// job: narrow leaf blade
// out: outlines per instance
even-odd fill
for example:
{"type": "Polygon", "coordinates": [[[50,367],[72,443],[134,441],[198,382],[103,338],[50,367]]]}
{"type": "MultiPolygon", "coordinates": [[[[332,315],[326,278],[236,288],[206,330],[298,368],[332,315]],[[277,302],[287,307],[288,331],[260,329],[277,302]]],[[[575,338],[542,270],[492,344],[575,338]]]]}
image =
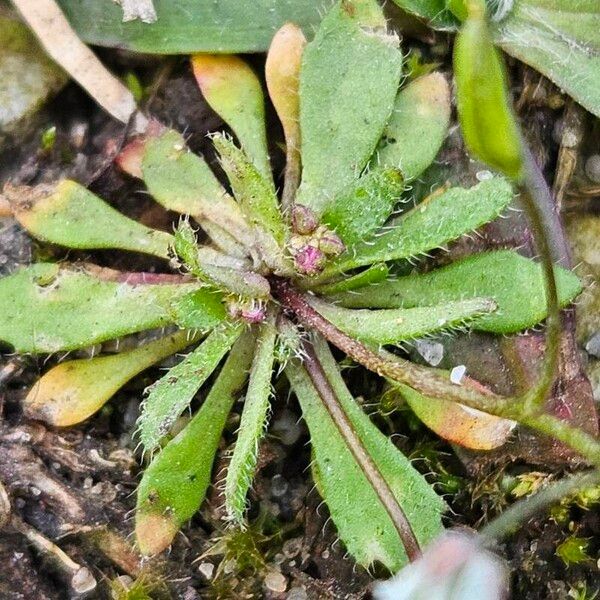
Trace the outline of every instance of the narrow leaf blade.
{"type": "MultiPolygon", "coordinates": [[[[478,317],[470,323],[470,327],[479,330],[505,334],[514,333],[533,326],[546,317],[546,304],[541,265],[510,250],[476,254],[425,274],[407,276],[384,282],[334,298],[345,306],[353,307],[396,308],[428,305],[433,302],[445,302],[478,297],[490,298],[499,306],[495,312],[478,317]]],[[[560,305],[565,306],[581,292],[581,283],[575,274],[557,265],[555,269],[560,305]]]]}
{"type": "Polygon", "coordinates": [[[85,249],[116,248],[144,253],[168,259],[170,246],[173,240],[170,234],[146,227],[124,216],[87,189],[73,181],[65,180],[54,186],[23,187],[5,188],[4,193],[8,198],[13,208],[15,217],[23,227],[38,239],[71,248],[85,249]]]}
{"type": "Polygon", "coordinates": [[[387,32],[385,19],[380,8],[374,0],[346,0],[335,5],[323,20],[315,38],[304,50],[300,80],[300,124],[302,135],[302,181],[297,200],[320,215],[336,194],[358,176],[371,157],[391,112],[399,83],[402,61],[397,38],[387,32]]]}
{"type": "MultiPolygon", "coordinates": [[[[358,563],[368,568],[377,560],[391,570],[395,570],[406,564],[407,560],[402,543],[387,513],[349,451],[306,373],[298,363],[292,363],[285,369],[299,401],[310,432],[314,453],[314,473],[318,489],[326,502],[341,539],[358,563]]],[[[395,447],[373,424],[356,403],[346,388],[334,359],[325,345],[319,344],[317,351],[328,377],[357,433],[403,508],[421,545],[426,545],[442,531],[440,518],[445,505],[424,479],[395,447]]]]}
{"type": "Polygon", "coordinates": [[[137,493],[136,516],[136,540],[143,555],[153,555],[168,547],[178,529],[198,510],[204,499],[210,483],[214,459],[227,417],[238,394],[245,383],[252,358],[254,347],[253,335],[246,331],[234,344],[230,354],[201,408],[187,425],[162,449],[145,470],[137,493]]]}
{"type": "Polygon", "coordinates": [[[434,160],[446,136],[450,120],[451,102],[449,85],[441,73],[431,73],[415,80],[402,89],[396,98],[392,114],[385,128],[376,154],[372,162],[380,167],[394,167],[401,171],[405,180],[412,180],[418,177],[434,160]]]}
{"type": "Polygon", "coordinates": [[[402,309],[377,310],[344,308],[316,299],[311,302],[315,309],[340,329],[352,337],[369,344],[376,345],[395,344],[401,341],[419,337],[435,332],[463,325],[483,314],[493,312],[496,308],[495,302],[486,298],[475,298],[470,300],[450,301],[431,306],[402,309]]]}
{"type": "Polygon", "coordinates": [[[182,331],[166,337],[153,341],[131,350],[112,355],[100,356],[89,359],[70,360],[61,363],[44,374],[33,386],[23,402],[25,412],[30,418],[42,420],[55,427],[66,427],[82,422],[98,410],[128,381],[150,366],[185,348],[198,339],[186,331],[182,331]]]}
{"type": "Polygon", "coordinates": [[[247,63],[237,56],[231,55],[197,54],[191,60],[194,75],[204,97],[211,107],[218,113],[234,132],[245,152],[249,157],[260,174],[272,185],[272,178],[266,134],[264,100],[261,83],[247,63]]]}
{"type": "Polygon", "coordinates": [[[482,182],[469,189],[454,187],[440,194],[434,194],[411,210],[391,221],[384,232],[371,242],[356,244],[324,271],[324,276],[341,272],[345,270],[374,263],[413,257],[443,245],[495,219],[511,202],[513,195],[510,184],[502,178],[494,178],[482,182]]]}
{"type": "Polygon", "coordinates": [[[241,420],[235,445],[225,480],[225,506],[229,519],[243,525],[247,494],[253,479],[258,457],[258,445],[265,432],[271,395],[271,379],[273,370],[276,333],[273,318],[260,325],[252,367],[241,420]]]}
{"type": "Polygon", "coordinates": [[[227,322],[214,329],[200,346],[190,353],[177,365],[169,370],[160,380],[153,384],[143,404],[143,409],[138,422],[138,430],[141,443],[146,451],[153,451],[178,417],[189,404],[198,390],[216,368],[221,360],[242,332],[244,324],[227,322]]]}
{"type": "MultiPolygon", "coordinates": [[[[168,325],[173,322],[170,306],[171,302],[197,289],[197,284],[179,284],[131,285],[122,280],[118,272],[99,269],[92,270],[48,263],[39,263],[20,270],[0,280],[0,305],[4,307],[3,317],[0,321],[0,339],[12,346],[17,353],[48,353],[81,348],[136,332],[168,325]]],[[[215,326],[223,317],[219,314],[217,305],[213,305],[215,312],[206,311],[207,325],[215,326]]]]}

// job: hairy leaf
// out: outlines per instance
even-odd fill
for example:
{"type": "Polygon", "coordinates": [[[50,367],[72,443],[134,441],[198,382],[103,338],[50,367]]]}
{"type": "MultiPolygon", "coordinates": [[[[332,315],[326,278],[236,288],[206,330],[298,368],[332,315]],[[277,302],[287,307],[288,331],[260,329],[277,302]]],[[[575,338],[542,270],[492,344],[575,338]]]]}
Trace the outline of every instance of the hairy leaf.
{"type": "Polygon", "coordinates": [[[483,314],[493,312],[496,308],[495,302],[487,298],[476,298],[468,300],[449,301],[434,305],[414,308],[381,310],[355,309],[344,308],[315,299],[311,302],[315,309],[340,329],[352,337],[364,342],[375,345],[394,344],[400,341],[423,336],[429,333],[459,326],[483,314]]]}
{"type": "Polygon", "coordinates": [[[510,104],[506,78],[501,58],[492,41],[485,15],[476,11],[464,23],[456,39],[453,58],[458,113],[464,140],[469,150],[478,158],[510,177],[519,178],[522,172],[522,152],[520,134],[510,104]]]}
{"type": "Polygon", "coordinates": [[[446,137],[450,118],[451,101],[449,85],[441,73],[431,73],[417,79],[402,89],[396,98],[392,115],[384,131],[376,154],[371,163],[383,167],[392,167],[400,169],[406,181],[415,179],[432,163],[446,137]]]}
{"type": "Polygon", "coordinates": [[[427,397],[407,386],[400,384],[394,384],[418,418],[438,435],[444,439],[470,449],[477,450],[490,450],[500,446],[505,443],[516,425],[514,421],[501,418],[467,407],[457,403],[439,398],[427,397]]]}
{"type": "Polygon", "coordinates": [[[448,0],[393,0],[394,3],[404,10],[417,16],[427,20],[432,27],[444,30],[448,29],[453,30],[456,26],[457,22],[453,15],[447,9],[448,0]]]}
{"type": "Polygon", "coordinates": [[[243,151],[236,147],[232,141],[223,136],[214,136],[213,142],[220,155],[221,164],[229,179],[236,198],[246,216],[252,224],[269,232],[278,243],[282,244],[286,237],[286,229],[279,208],[279,204],[274,189],[255,167],[249,162],[243,151]]]}
{"type": "Polygon", "coordinates": [[[600,87],[597,83],[600,76],[600,4],[595,0],[521,0],[515,3],[507,18],[499,22],[494,28],[494,40],[503,50],[541,72],[596,116],[600,117],[600,87]]]}
{"type": "Polygon", "coordinates": [[[357,274],[350,277],[343,277],[338,281],[318,287],[319,294],[329,295],[338,294],[357,289],[386,280],[389,274],[389,266],[385,263],[377,263],[357,274]]]}
{"type": "Polygon", "coordinates": [[[494,178],[482,182],[470,189],[452,188],[440,194],[434,194],[409,211],[391,221],[384,232],[374,240],[367,243],[358,243],[351,248],[324,272],[324,276],[360,266],[379,262],[413,257],[438,247],[495,219],[510,203],[513,197],[510,185],[505,179],[494,178]]]}
{"type": "Polygon", "coordinates": [[[137,52],[167,54],[187,54],[195,52],[223,52],[228,53],[261,52],[267,49],[274,33],[288,20],[304,28],[308,34],[320,21],[323,9],[330,5],[330,0],[299,0],[287,1],[259,0],[249,3],[243,3],[238,0],[183,0],[152,0],[158,18],[152,23],[145,23],[139,20],[123,22],[123,10],[112,0],[59,0],[59,4],[82,39],[90,44],[129,49],[137,52]]]}
{"type": "Polygon", "coordinates": [[[203,502],[210,483],[214,459],[227,417],[239,392],[245,383],[252,359],[254,347],[253,334],[249,331],[241,335],[234,345],[219,375],[200,409],[187,425],[162,449],[145,470],[137,492],[136,537],[139,548],[144,555],[152,555],[168,547],[177,531],[185,521],[191,518],[203,502]]]}
{"type": "Polygon", "coordinates": [[[399,171],[394,168],[382,170],[375,169],[365,174],[357,181],[352,183],[334,199],[325,211],[322,221],[333,228],[347,246],[370,237],[377,229],[383,225],[392,212],[404,189],[403,178],[399,171]]]}
{"type": "MultiPolygon", "coordinates": [[[[388,515],[362,471],[357,464],[307,375],[298,362],[288,364],[286,372],[299,401],[310,432],[314,453],[313,474],[319,490],[326,502],[341,539],[358,563],[367,567],[378,561],[393,571],[405,564],[407,560],[402,543],[388,515]]],[[[412,467],[409,461],[374,425],[351,396],[342,379],[337,366],[326,345],[320,342],[316,348],[329,380],[356,432],[401,505],[421,545],[425,545],[442,532],[440,517],[445,505],[421,475],[412,467]]]]}
{"type": "MultiPolygon", "coordinates": [[[[499,306],[495,312],[478,317],[469,323],[470,328],[498,333],[514,333],[535,325],[546,317],[546,302],[541,265],[510,250],[476,254],[425,274],[407,276],[374,285],[334,299],[348,307],[392,308],[421,306],[470,298],[486,297],[491,299],[499,306]]],[[[581,283],[575,274],[556,265],[555,270],[560,304],[565,307],[581,290],[581,283]]]]}
{"type": "Polygon", "coordinates": [[[260,325],[257,337],[256,347],[241,419],[236,441],[227,472],[224,491],[225,497],[225,506],[228,518],[239,524],[243,524],[247,494],[252,482],[257,463],[258,445],[265,432],[271,393],[271,379],[273,369],[276,333],[273,319],[269,319],[260,325]]]}
{"type": "Polygon", "coordinates": [[[198,54],[191,58],[193,72],[204,97],[211,107],[218,113],[234,132],[244,151],[260,174],[272,185],[272,177],[266,135],[264,100],[261,83],[247,63],[237,56],[229,55],[220,55],[198,54]]]}
{"type": "Polygon", "coordinates": [[[31,418],[43,420],[53,426],[64,427],[76,424],[86,419],[102,407],[125,383],[150,366],[183,349],[198,339],[198,335],[192,335],[185,330],[148,343],[134,349],[111,355],[100,356],[89,359],[81,359],[62,362],[43,375],[30,390],[23,403],[26,414],[31,418]]]}
{"type": "MultiPolygon", "coordinates": [[[[196,284],[147,284],[133,285],[126,283],[118,272],[96,268],[92,270],[74,266],[40,263],[22,269],[0,280],[0,304],[3,308],[3,315],[0,321],[0,339],[11,345],[17,353],[48,353],[81,348],[133,333],[166,325],[174,321],[170,313],[170,303],[198,288],[196,284]]],[[[217,300],[207,298],[206,327],[216,325],[222,318],[218,310],[214,311],[217,300]]]]}
{"type": "Polygon", "coordinates": [[[300,124],[302,135],[302,156],[303,170],[298,202],[310,207],[320,215],[335,195],[359,175],[373,153],[392,110],[401,75],[402,57],[398,47],[398,38],[387,32],[384,16],[375,0],[345,0],[336,4],[323,20],[314,40],[306,47],[303,57],[300,80],[300,124]]]}
{"type": "Polygon", "coordinates": [[[143,409],[138,422],[139,439],[146,451],[153,451],[178,417],[189,404],[198,390],[215,369],[243,330],[243,324],[226,322],[220,325],[204,340],[200,346],[185,357],[179,364],[172,368],[158,381],[152,385],[143,404],[143,409]]]}
{"type": "Polygon", "coordinates": [[[143,226],[137,222],[124,216],[84,187],[71,180],[64,180],[53,186],[42,185],[34,188],[20,187],[5,187],[4,194],[11,203],[16,218],[23,227],[40,240],[78,249],[115,248],[140,252],[164,258],[169,258],[168,249],[173,240],[170,234],[143,226]]]}

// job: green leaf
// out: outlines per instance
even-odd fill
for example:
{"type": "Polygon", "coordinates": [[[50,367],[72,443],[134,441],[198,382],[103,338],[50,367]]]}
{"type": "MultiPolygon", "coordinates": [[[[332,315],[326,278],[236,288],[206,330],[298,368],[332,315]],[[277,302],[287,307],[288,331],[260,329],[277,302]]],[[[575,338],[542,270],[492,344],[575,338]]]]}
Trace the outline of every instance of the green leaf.
{"type": "Polygon", "coordinates": [[[493,312],[496,308],[496,303],[487,298],[475,298],[470,300],[450,301],[425,307],[392,309],[385,310],[353,309],[343,308],[314,298],[311,303],[316,310],[344,332],[352,337],[368,344],[377,345],[394,344],[407,339],[421,337],[429,333],[461,326],[483,314],[493,312]]]}
{"type": "Polygon", "coordinates": [[[366,269],[351,277],[344,277],[338,281],[318,287],[319,294],[328,295],[338,294],[360,288],[386,280],[389,274],[389,266],[385,263],[377,263],[366,269]]]}
{"type": "Polygon", "coordinates": [[[230,55],[199,54],[192,57],[191,62],[195,77],[205,99],[211,107],[233,131],[245,153],[250,159],[259,173],[273,186],[272,175],[267,144],[264,99],[262,85],[248,64],[238,56],[230,55]]]}
{"type": "Polygon", "coordinates": [[[168,130],[158,136],[151,136],[142,142],[142,176],[148,190],[155,200],[169,210],[188,215],[202,216],[210,203],[220,204],[223,210],[227,210],[232,201],[203,158],[189,151],[182,135],[175,130],[168,130]]]}
{"type": "Polygon", "coordinates": [[[302,26],[308,34],[319,23],[323,9],[329,5],[329,0],[318,2],[311,0],[258,0],[248,3],[237,0],[176,0],[152,0],[158,17],[155,23],[145,23],[139,20],[124,22],[122,9],[112,0],[59,0],[59,4],[81,38],[89,44],[114,47],[147,53],[174,54],[187,54],[195,52],[210,52],[233,53],[266,51],[275,32],[288,20],[302,26]]]}
{"type": "Polygon", "coordinates": [[[246,157],[243,151],[236,147],[233,141],[221,135],[215,135],[213,139],[214,144],[219,153],[222,166],[229,179],[235,196],[248,220],[254,225],[268,231],[279,244],[283,244],[287,234],[279,208],[278,200],[274,190],[266,179],[246,157]]]}
{"type": "Polygon", "coordinates": [[[445,244],[495,219],[511,202],[513,195],[510,184],[502,178],[493,178],[468,189],[458,187],[450,189],[440,194],[434,194],[409,211],[391,221],[384,232],[371,242],[355,244],[333,264],[324,271],[323,277],[357,267],[383,261],[396,260],[414,257],[445,244]]]}
{"type": "Polygon", "coordinates": [[[187,425],[162,449],[145,470],[137,494],[136,527],[136,539],[142,553],[147,556],[158,553],[167,547],[182,524],[193,516],[203,502],[210,483],[214,459],[228,415],[238,394],[245,383],[252,359],[254,347],[253,336],[249,330],[237,340],[220,373],[200,409],[187,425]]]}
{"type": "Polygon", "coordinates": [[[392,115],[384,131],[376,154],[371,163],[383,167],[392,167],[400,169],[406,181],[415,179],[432,163],[446,137],[450,118],[451,103],[449,86],[444,76],[439,73],[431,73],[415,80],[402,89],[396,98],[392,115]]]}
{"type": "MultiPolygon", "coordinates": [[[[18,353],[48,353],[81,348],[140,331],[164,326],[173,322],[169,307],[172,301],[198,288],[196,284],[151,284],[131,285],[126,282],[127,275],[105,269],[86,270],[80,267],[47,263],[40,263],[19,270],[11,275],[0,280],[0,304],[3,308],[3,314],[0,320],[0,339],[11,345],[18,353]]],[[[216,313],[208,312],[206,326],[215,326],[222,318],[216,313]]]]}
{"type": "Polygon", "coordinates": [[[522,172],[522,150],[519,130],[512,110],[502,60],[493,43],[484,14],[476,14],[465,21],[455,41],[453,59],[458,113],[463,136],[469,151],[481,160],[510,177],[518,179],[522,172]]]}
{"type": "Polygon", "coordinates": [[[336,4],[323,20],[315,38],[304,50],[300,79],[300,125],[302,136],[302,181],[297,202],[310,207],[318,214],[322,213],[334,196],[359,175],[373,153],[391,113],[401,74],[402,60],[396,36],[387,32],[385,18],[375,0],[346,0],[336,4]]]}
{"type": "Polygon", "coordinates": [[[23,402],[25,412],[31,418],[44,421],[55,427],[64,427],[74,425],[83,421],[100,409],[124,384],[150,366],[183,349],[198,339],[197,335],[192,335],[187,331],[184,331],[147,343],[135,349],[115,354],[62,362],[44,374],[34,385],[23,402]]]}
{"type": "Polygon", "coordinates": [[[395,4],[404,10],[428,21],[430,26],[440,30],[455,29],[457,22],[453,15],[446,8],[447,0],[392,0],[395,4]]]}
{"type": "Polygon", "coordinates": [[[325,211],[322,221],[334,229],[346,245],[351,245],[370,236],[375,231],[384,224],[392,212],[404,189],[403,177],[397,169],[375,169],[363,175],[358,181],[352,183],[332,201],[325,211]]]}
{"type": "Polygon", "coordinates": [[[598,83],[600,76],[600,4],[595,0],[519,0],[514,6],[508,17],[493,27],[494,40],[503,50],[541,72],[596,116],[600,118],[600,87],[598,83]]]}
{"type": "MultiPolygon", "coordinates": [[[[469,323],[470,328],[498,333],[514,333],[535,325],[547,316],[543,274],[541,265],[510,250],[476,254],[425,274],[407,276],[384,282],[333,299],[349,307],[391,308],[421,306],[470,298],[484,297],[492,299],[499,308],[492,313],[478,317],[469,323]]],[[[556,265],[555,269],[560,305],[565,306],[581,292],[581,283],[575,274],[556,265]]]]}
{"type": "Polygon", "coordinates": [[[74,181],[65,180],[53,186],[23,187],[6,188],[4,193],[11,203],[16,218],[23,227],[40,240],[72,248],[83,249],[116,248],[144,253],[168,259],[173,238],[170,234],[146,227],[124,216],[98,197],[74,181]]]}
{"type": "Polygon", "coordinates": [[[231,323],[225,322],[211,332],[201,345],[185,357],[181,362],[171,369],[158,381],[149,388],[149,393],[143,404],[143,409],[138,422],[138,431],[141,443],[146,451],[153,451],[178,417],[189,404],[198,390],[216,368],[223,357],[242,332],[244,325],[240,323],[231,323]]]}
{"type": "Polygon", "coordinates": [[[266,429],[271,392],[271,379],[273,370],[276,333],[273,319],[269,319],[260,325],[257,337],[256,347],[236,443],[227,472],[224,489],[225,503],[228,518],[239,524],[243,524],[247,493],[251,485],[256,468],[259,443],[266,429]]]}
{"type": "MultiPolygon", "coordinates": [[[[286,372],[301,405],[304,418],[309,428],[314,454],[313,474],[319,490],[326,502],[341,539],[358,563],[368,568],[377,560],[394,572],[408,561],[402,543],[386,511],[362,471],[358,466],[307,375],[298,362],[288,364],[286,372]]],[[[426,481],[397,449],[375,426],[363,412],[347,389],[331,354],[324,342],[317,342],[316,350],[327,376],[356,432],[401,505],[421,545],[425,546],[442,532],[440,516],[444,509],[444,503],[433,491],[426,481]]]]}

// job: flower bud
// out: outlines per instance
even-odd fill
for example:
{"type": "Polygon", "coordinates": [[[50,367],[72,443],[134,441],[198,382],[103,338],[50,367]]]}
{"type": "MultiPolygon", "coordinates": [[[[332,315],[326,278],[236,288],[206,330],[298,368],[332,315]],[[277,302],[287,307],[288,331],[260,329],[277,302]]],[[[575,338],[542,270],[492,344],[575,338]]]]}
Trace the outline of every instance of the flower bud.
{"type": "Polygon", "coordinates": [[[303,235],[310,234],[317,228],[318,224],[317,215],[308,207],[301,204],[295,204],[292,210],[292,225],[294,232],[303,235]]]}
{"type": "Polygon", "coordinates": [[[346,250],[346,247],[338,235],[330,231],[326,231],[319,239],[318,246],[321,251],[327,255],[332,256],[337,256],[346,250]]]}
{"type": "Polygon", "coordinates": [[[294,258],[295,266],[299,272],[308,275],[314,275],[318,273],[323,269],[326,259],[325,255],[321,249],[311,245],[305,245],[295,254],[294,258]]]}

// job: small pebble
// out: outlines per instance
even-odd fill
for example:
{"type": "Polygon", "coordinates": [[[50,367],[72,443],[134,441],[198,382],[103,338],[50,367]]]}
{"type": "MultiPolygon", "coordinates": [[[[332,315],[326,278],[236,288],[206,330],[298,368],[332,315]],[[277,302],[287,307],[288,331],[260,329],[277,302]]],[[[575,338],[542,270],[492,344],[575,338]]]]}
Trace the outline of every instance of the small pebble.
{"type": "Polygon", "coordinates": [[[481,170],[476,173],[476,179],[481,182],[484,181],[492,179],[494,176],[492,172],[488,170],[481,170]]]}
{"type": "Polygon", "coordinates": [[[265,587],[269,590],[276,593],[282,593],[286,591],[287,585],[287,581],[283,574],[279,572],[275,571],[270,571],[266,576],[264,580],[265,587]]]}
{"type": "Polygon", "coordinates": [[[466,368],[464,365],[460,365],[453,368],[450,373],[450,380],[453,384],[460,385],[463,378],[466,372],[466,368]]]}
{"type": "Polygon", "coordinates": [[[213,573],[214,575],[214,570],[215,568],[213,564],[209,562],[204,562],[199,565],[198,569],[200,573],[204,578],[208,580],[212,579],[213,573]]]}
{"type": "Polygon", "coordinates": [[[271,495],[277,498],[281,497],[285,495],[289,488],[289,484],[284,478],[284,477],[278,474],[273,477],[271,483],[271,495]]]}
{"type": "Polygon", "coordinates": [[[430,366],[438,366],[442,360],[444,355],[444,348],[442,344],[438,342],[420,340],[415,341],[415,347],[417,351],[430,366]]]}
{"type": "Polygon", "coordinates": [[[600,358],[600,331],[592,335],[586,343],[585,345],[585,349],[587,353],[597,358],[600,358]]]}
{"type": "Polygon", "coordinates": [[[587,176],[592,182],[600,184],[600,154],[594,154],[589,157],[586,161],[585,166],[585,172],[587,176]]]}
{"type": "Polygon", "coordinates": [[[307,594],[304,588],[300,587],[292,587],[286,596],[286,600],[307,600],[308,598],[307,594]]]}

